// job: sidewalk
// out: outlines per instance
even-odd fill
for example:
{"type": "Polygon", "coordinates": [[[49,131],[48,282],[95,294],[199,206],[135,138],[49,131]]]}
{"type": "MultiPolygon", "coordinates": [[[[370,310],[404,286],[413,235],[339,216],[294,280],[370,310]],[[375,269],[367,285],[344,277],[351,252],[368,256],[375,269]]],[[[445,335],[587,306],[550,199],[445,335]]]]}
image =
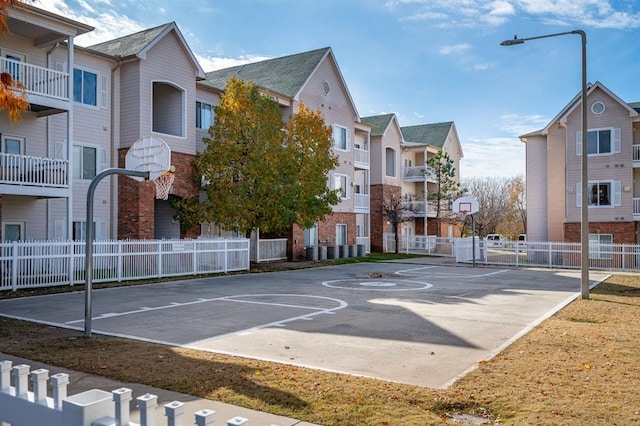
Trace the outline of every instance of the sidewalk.
{"type": "Polygon", "coordinates": [[[185,403],[185,424],[193,424],[193,413],[199,410],[206,409],[215,410],[215,425],[225,425],[228,420],[239,416],[249,420],[247,424],[253,426],[314,426],[314,424],[300,421],[295,419],[284,417],[210,400],[201,399],[193,396],[139,384],[120,382],[103,377],[52,366],[6,354],[0,352],[0,360],[12,361],[14,365],[25,364],[31,366],[31,371],[42,368],[49,370],[49,375],[60,373],[69,374],[68,396],[92,389],[99,389],[109,392],[123,387],[132,389],[131,416],[130,421],[139,423],[139,412],[135,405],[136,398],[148,393],[158,396],[158,403],[156,421],[157,426],[167,424],[163,405],[175,401],[179,401],[185,403]]]}

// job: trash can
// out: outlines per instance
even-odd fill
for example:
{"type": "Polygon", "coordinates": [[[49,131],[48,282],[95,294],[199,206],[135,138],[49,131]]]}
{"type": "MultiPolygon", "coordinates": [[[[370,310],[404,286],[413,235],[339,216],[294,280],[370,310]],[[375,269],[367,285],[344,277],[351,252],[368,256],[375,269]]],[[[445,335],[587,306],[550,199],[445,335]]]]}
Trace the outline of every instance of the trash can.
{"type": "Polygon", "coordinates": [[[340,248],[340,258],[347,258],[349,255],[349,246],[347,245],[341,245],[340,248]]]}
{"type": "Polygon", "coordinates": [[[319,246],[318,249],[318,260],[323,260],[327,259],[327,247],[325,246],[319,246]]]}
{"type": "Polygon", "coordinates": [[[365,255],[365,245],[363,244],[357,244],[357,256],[360,257],[364,257],[365,255]]]}
{"type": "Polygon", "coordinates": [[[339,258],[338,246],[327,246],[327,259],[335,259],[339,258]]]}
{"type": "Polygon", "coordinates": [[[318,246],[308,246],[310,247],[306,247],[306,260],[311,261],[317,261],[318,259],[318,246]]]}
{"type": "Polygon", "coordinates": [[[356,257],[357,254],[356,245],[349,245],[348,251],[349,257],[356,257]]]}

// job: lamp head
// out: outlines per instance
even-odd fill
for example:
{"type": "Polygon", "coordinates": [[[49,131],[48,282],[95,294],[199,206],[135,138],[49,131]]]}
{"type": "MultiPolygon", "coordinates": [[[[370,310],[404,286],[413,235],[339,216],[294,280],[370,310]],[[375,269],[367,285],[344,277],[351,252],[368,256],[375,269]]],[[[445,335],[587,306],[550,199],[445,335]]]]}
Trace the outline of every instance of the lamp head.
{"type": "Polygon", "coordinates": [[[506,40],[500,43],[501,46],[510,46],[519,44],[523,44],[525,41],[525,39],[518,39],[516,34],[513,39],[506,40]]]}

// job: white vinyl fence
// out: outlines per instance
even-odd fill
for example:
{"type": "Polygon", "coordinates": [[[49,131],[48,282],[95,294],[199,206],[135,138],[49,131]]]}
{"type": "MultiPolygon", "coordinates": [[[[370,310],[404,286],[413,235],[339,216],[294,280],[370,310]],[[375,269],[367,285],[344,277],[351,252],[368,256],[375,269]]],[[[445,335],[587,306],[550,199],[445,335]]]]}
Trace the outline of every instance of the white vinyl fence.
{"type": "MultiPolygon", "coordinates": [[[[213,273],[224,273],[232,271],[249,270],[249,239],[199,239],[195,240],[136,240],[94,241],[93,282],[111,282],[213,273]]],[[[13,290],[48,286],[80,284],[85,282],[85,241],[39,241],[37,242],[8,242],[0,243],[0,290],[13,290]]]]}
{"type": "MultiPolygon", "coordinates": [[[[442,237],[430,236],[408,235],[398,235],[398,252],[402,253],[421,254],[437,256],[454,257],[454,253],[455,239],[442,237]]],[[[395,252],[395,234],[383,234],[383,252],[395,252]]]]}
{"type": "MultiPolygon", "coordinates": [[[[30,371],[30,366],[24,364],[13,366],[10,361],[0,361],[0,424],[9,424],[13,426],[34,426],[38,425],[57,426],[104,426],[109,425],[152,426],[156,424],[158,397],[152,394],[146,394],[136,398],[136,404],[140,414],[140,424],[130,422],[130,402],[132,398],[132,389],[122,388],[109,392],[98,389],[93,389],[67,397],[68,374],[62,373],[49,376],[49,370],[43,369],[30,371]],[[47,381],[52,389],[52,397],[47,396],[47,381]],[[30,380],[34,391],[28,391],[30,380]],[[13,385],[10,384],[13,376],[13,385]]],[[[164,405],[164,414],[166,418],[166,425],[182,425],[185,420],[185,404],[179,401],[174,401],[164,405]]],[[[215,410],[202,409],[192,414],[195,421],[186,423],[200,426],[223,424],[214,422],[215,410]]],[[[237,416],[226,421],[227,426],[248,425],[249,419],[237,416]]]]}

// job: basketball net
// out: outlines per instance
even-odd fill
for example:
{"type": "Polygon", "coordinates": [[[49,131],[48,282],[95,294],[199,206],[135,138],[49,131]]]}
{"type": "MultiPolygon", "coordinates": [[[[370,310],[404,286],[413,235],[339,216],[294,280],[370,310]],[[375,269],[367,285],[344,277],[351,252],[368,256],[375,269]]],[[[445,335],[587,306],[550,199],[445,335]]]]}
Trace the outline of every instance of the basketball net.
{"type": "Polygon", "coordinates": [[[157,178],[153,180],[156,188],[156,199],[167,200],[171,188],[175,178],[175,172],[167,171],[161,175],[157,178]]]}

